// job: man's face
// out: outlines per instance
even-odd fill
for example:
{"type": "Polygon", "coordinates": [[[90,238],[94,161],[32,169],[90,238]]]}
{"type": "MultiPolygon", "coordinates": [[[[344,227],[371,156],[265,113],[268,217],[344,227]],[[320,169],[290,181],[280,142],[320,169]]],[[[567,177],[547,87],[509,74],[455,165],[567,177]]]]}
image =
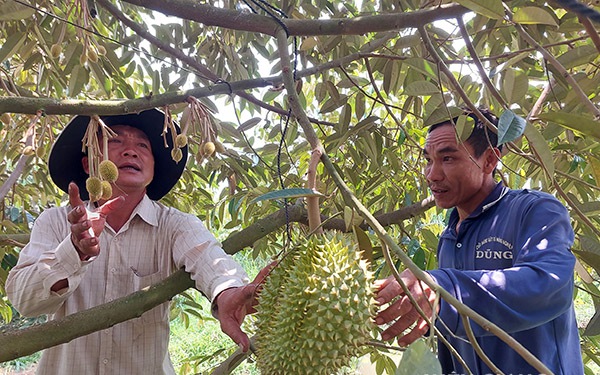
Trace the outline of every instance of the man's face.
{"type": "Polygon", "coordinates": [[[136,191],[140,189],[145,189],[148,184],[152,181],[154,172],[154,158],[151,147],[151,144],[144,132],[134,127],[123,125],[115,125],[110,128],[118,135],[108,140],[108,156],[110,160],[114,162],[120,172],[116,184],[118,187],[126,192],[131,191],[136,191]]]}
{"type": "Polygon", "coordinates": [[[444,208],[456,207],[467,214],[471,213],[485,198],[489,193],[484,184],[489,181],[493,168],[489,169],[488,150],[478,158],[475,158],[472,146],[467,143],[458,144],[454,128],[449,124],[440,126],[429,133],[427,137],[424,152],[426,161],[425,174],[428,185],[433,194],[437,206],[444,208]]]}

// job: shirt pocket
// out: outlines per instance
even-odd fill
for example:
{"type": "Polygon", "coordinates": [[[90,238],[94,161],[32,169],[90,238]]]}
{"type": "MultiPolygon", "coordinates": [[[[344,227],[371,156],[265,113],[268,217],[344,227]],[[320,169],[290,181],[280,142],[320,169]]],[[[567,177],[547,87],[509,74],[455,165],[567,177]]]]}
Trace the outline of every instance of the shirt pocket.
{"type": "MultiPolygon", "coordinates": [[[[168,318],[169,302],[167,301],[145,312],[138,318],[133,319],[134,329],[134,336],[136,340],[141,340],[146,341],[147,339],[160,340],[168,336],[169,322],[168,318]]],[[[139,276],[132,268],[131,275],[132,284],[135,291],[140,291],[145,290],[151,286],[163,280],[166,276],[159,271],[149,275],[139,276]]]]}

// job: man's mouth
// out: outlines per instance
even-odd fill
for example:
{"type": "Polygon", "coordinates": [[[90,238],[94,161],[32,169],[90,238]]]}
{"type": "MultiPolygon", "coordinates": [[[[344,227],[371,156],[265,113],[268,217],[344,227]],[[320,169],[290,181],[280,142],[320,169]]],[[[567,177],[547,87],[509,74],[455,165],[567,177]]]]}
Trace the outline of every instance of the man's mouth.
{"type": "Polygon", "coordinates": [[[445,193],[449,191],[450,190],[438,187],[430,187],[430,189],[434,195],[437,195],[445,193]]]}
{"type": "Polygon", "coordinates": [[[119,166],[119,170],[128,170],[141,171],[141,169],[138,165],[130,163],[124,163],[119,166]]]}

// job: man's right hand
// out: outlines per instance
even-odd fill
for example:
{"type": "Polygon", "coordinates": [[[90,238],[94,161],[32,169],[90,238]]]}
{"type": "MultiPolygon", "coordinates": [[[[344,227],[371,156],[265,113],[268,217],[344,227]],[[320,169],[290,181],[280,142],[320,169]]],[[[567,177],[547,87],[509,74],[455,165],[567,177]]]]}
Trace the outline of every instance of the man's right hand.
{"type": "Polygon", "coordinates": [[[68,220],[71,225],[71,241],[80,255],[80,259],[84,260],[98,255],[100,250],[98,237],[104,228],[107,215],[114,210],[120,208],[125,198],[119,197],[110,200],[105,203],[94,212],[87,210],[80,196],[79,189],[75,183],[71,182],[68,189],[69,197],[69,202],[72,209],[67,216],[68,220]]]}

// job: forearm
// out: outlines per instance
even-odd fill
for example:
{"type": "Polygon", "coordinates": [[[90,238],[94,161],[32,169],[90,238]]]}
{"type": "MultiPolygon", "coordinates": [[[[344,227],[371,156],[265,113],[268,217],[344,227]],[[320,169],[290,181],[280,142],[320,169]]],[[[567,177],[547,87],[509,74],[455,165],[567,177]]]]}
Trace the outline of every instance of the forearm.
{"type": "MultiPolygon", "coordinates": [[[[514,332],[530,329],[553,319],[566,311],[571,305],[573,286],[572,264],[571,259],[564,259],[564,266],[553,267],[553,272],[545,271],[541,268],[524,265],[507,269],[494,271],[465,271],[449,269],[430,271],[437,283],[466,305],[507,332],[514,332]]],[[[456,309],[446,302],[442,300],[440,312],[440,318],[453,333],[460,336],[465,336],[464,326],[456,309]]],[[[478,336],[484,336],[490,333],[474,324],[473,326],[474,333],[478,336]]]]}
{"type": "Polygon", "coordinates": [[[6,284],[7,296],[15,308],[22,314],[26,316],[34,316],[54,313],[72,293],[76,289],[80,282],[86,266],[80,259],[68,236],[57,247],[37,253],[36,248],[44,246],[33,239],[21,253],[18,264],[10,271],[6,284]]]}

